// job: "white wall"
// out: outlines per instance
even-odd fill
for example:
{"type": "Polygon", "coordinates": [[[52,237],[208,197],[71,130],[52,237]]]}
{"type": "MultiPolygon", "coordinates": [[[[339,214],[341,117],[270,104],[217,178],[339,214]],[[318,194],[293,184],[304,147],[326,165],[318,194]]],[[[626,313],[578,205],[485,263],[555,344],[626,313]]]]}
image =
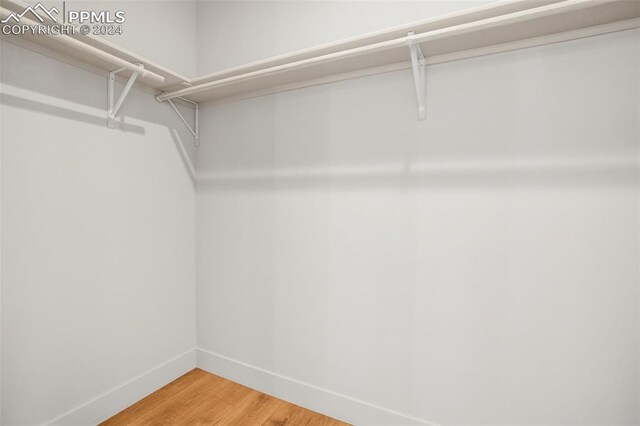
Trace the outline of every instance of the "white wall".
{"type": "MultiPolygon", "coordinates": [[[[157,103],[152,94],[134,89],[123,107],[121,129],[106,128],[106,76],[99,76],[5,43],[1,45],[1,109],[2,189],[2,425],[32,425],[50,421],[87,403],[103,405],[100,412],[118,411],[163,383],[150,384],[137,396],[110,391],[133,380],[133,387],[140,376],[195,347],[194,185],[187,161],[192,139],[169,105],[157,103]],[[105,409],[105,394],[114,395],[118,401],[105,409]]],[[[90,424],[85,418],[75,424],[90,424]]]]}
{"type": "Polygon", "coordinates": [[[294,0],[272,1],[210,1],[197,1],[197,72],[201,75],[281,54],[378,30],[489,3],[493,0],[366,1],[304,1],[294,0]]]}
{"type": "MultiPolygon", "coordinates": [[[[126,21],[123,25],[123,34],[103,36],[108,40],[187,77],[194,77],[196,73],[196,2],[191,0],[66,0],[66,10],[92,10],[99,11],[104,10],[114,12],[120,10],[125,12],[126,21]]],[[[51,6],[55,6],[62,12],[62,0],[49,0],[42,3],[51,6]]]]}
{"type": "MultiPolygon", "coordinates": [[[[110,0],[96,1],[92,0],[76,2],[80,5],[109,10],[125,10],[127,19],[122,36],[110,36],[109,40],[146,57],[170,69],[189,77],[196,77],[196,2],[189,0],[154,0],[118,1],[110,0]]],[[[70,5],[77,5],[75,0],[70,5]]]]}
{"type": "MultiPolygon", "coordinates": [[[[208,108],[203,111],[196,208],[198,347],[238,362],[240,367],[280,380],[283,376],[422,419],[447,424],[636,424],[640,421],[639,326],[639,109],[640,34],[638,30],[428,67],[427,122],[418,122],[410,70],[287,92],[208,108]]],[[[199,67],[217,67],[205,52],[199,67]]],[[[238,53],[250,48],[235,38],[238,53]]],[[[273,37],[286,30],[274,27],[273,37]]],[[[354,413],[345,420],[360,421],[354,413]]]]}

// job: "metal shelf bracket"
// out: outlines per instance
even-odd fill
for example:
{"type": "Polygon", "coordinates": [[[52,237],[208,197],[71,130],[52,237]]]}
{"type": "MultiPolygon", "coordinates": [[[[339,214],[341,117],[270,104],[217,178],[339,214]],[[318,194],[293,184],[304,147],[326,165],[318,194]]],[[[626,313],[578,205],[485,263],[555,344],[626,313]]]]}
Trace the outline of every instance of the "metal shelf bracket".
{"type": "Polygon", "coordinates": [[[418,120],[426,120],[426,60],[421,49],[420,45],[413,40],[414,31],[410,31],[407,36],[407,43],[410,50],[413,74],[415,88],[418,108],[418,120]]]}
{"type": "MultiPolygon", "coordinates": [[[[107,127],[111,128],[115,128],[115,119],[123,103],[140,73],[137,71],[132,73],[127,82],[122,92],[116,101],[115,96],[116,77],[119,72],[126,70],[125,67],[109,72],[108,83],[108,102],[107,127]]],[[[142,68],[144,64],[137,64],[142,68]]]]}
{"type": "Polygon", "coordinates": [[[190,100],[182,98],[177,98],[194,105],[194,125],[192,128],[183,115],[178,109],[172,100],[168,99],[167,101],[187,128],[194,138],[194,144],[197,148],[199,145],[199,104],[190,100]]]}

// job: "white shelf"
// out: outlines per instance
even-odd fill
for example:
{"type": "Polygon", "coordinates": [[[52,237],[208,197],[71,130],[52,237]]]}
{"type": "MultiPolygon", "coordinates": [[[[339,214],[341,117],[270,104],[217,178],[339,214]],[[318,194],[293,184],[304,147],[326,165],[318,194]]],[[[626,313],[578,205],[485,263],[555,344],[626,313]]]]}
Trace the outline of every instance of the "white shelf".
{"type": "Polygon", "coordinates": [[[200,77],[190,81],[193,86],[167,93],[158,97],[161,101],[181,96],[196,102],[236,99],[370,74],[411,67],[408,44],[411,39],[421,47],[428,64],[448,61],[584,37],[632,28],[640,27],[640,0],[526,0],[502,2],[407,25],[260,61],[200,77]],[[413,31],[415,35],[407,36],[408,31],[413,31]]]}
{"type": "MultiPolygon", "coordinates": [[[[76,65],[108,71],[124,68],[119,76],[126,77],[136,72],[140,73],[137,82],[151,88],[155,93],[166,92],[157,97],[160,101],[181,98],[196,102],[222,102],[378,73],[408,68],[412,67],[409,44],[414,43],[419,46],[425,57],[426,65],[540,45],[640,27],[640,0],[507,0],[488,5],[392,28],[259,61],[192,79],[186,77],[102,38],[89,35],[59,36],[24,36],[2,35],[2,39],[47,54],[52,54],[76,65]]],[[[21,0],[0,0],[0,11],[21,13],[27,5],[21,0]]]]}

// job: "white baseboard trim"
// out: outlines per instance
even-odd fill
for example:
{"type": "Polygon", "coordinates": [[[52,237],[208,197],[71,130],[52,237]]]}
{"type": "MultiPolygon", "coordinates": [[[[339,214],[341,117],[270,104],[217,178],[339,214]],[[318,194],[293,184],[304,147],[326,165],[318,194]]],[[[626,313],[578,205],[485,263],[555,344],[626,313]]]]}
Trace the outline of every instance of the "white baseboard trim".
{"type": "Polygon", "coordinates": [[[196,347],[177,356],[158,366],[102,394],[46,423],[48,425],[95,425],[105,420],[196,367],[196,347]]]}
{"type": "Polygon", "coordinates": [[[209,372],[303,407],[356,425],[425,425],[436,426],[436,424],[370,403],[297,380],[197,347],[197,367],[209,372]]]}

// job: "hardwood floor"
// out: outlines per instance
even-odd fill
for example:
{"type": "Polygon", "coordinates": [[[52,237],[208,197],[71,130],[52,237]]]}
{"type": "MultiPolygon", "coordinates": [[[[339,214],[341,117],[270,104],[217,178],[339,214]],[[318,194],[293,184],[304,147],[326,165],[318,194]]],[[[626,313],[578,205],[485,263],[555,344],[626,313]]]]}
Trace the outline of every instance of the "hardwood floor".
{"type": "Polygon", "coordinates": [[[270,426],[297,425],[322,426],[339,426],[348,424],[292,404],[196,368],[107,420],[101,424],[106,426],[127,425],[214,425],[270,426]]]}

